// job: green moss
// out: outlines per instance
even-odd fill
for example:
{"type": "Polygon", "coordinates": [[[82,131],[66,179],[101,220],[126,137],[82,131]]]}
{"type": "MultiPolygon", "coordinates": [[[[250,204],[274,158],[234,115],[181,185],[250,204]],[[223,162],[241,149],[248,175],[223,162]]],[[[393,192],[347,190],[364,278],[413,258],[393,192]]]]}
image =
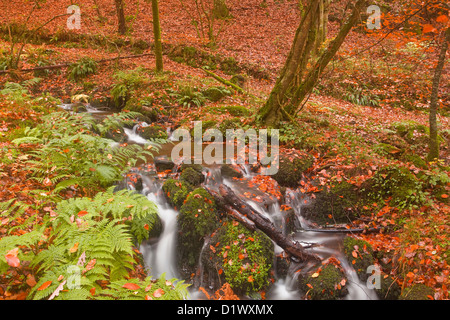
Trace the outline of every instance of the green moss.
{"type": "Polygon", "coordinates": [[[381,275],[380,280],[381,281],[381,285],[379,289],[375,289],[376,292],[379,298],[383,300],[397,300],[399,297],[401,293],[401,289],[400,287],[395,280],[390,276],[385,277],[384,275],[381,275]]]}
{"type": "Polygon", "coordinates": [[[277,173],[273,177],[279,184],[280,186],[289,187],[297,187],[303,174],[306,170],[312,166],[313,162],[313,157],[308,154],[303,154],[293,158],[289,156],[280,156],[279,169],[277,173]]]}
{"type": "Polygon", "coordinates": [[[207,99],[211,101],[216,102],[222,99],[226,96],[231,94],[231,91],[226,88],[221,86],[216,86],[218,87],[211,87],[203,91],[202,93],[207,99]]]}
{"type": "Polygon", "coordinates": [[[216,250],[217,256],[222,262],[222,267],[224,274],[225,281],[228,282],[235,292],[239,294],[246,294],[264,289],[270,284],[270,274],[274,257],[274,247],[272,242],[265,234],[260,231],[251,231],[234,221],[228,223],[222,231],[221,235],[218,240],[220,247],[216,250]]]}
{"type": "Polygon", "coordinates": [[[429,296],[434,297],[434,290],[430,287],[427,286],[423,284],[415,284],[412,286],[404,289],[402,293],[399,298],[401,300],[430,300],[429,296]]]}
{"type": "Polygon", "coordinates": [[[426,200],[426,195],[423,190],[423,183],[413,175],[407,168],[398,166],[391,166],[378,170],[370,180],[371,188],[369,195],[374,201],[383,201],[386,199],[390,198],[390,206],[398,207],[402,209],[420,205],[426,200]]]}
{"type": "Polygon", "coordinates": [[[245,107],[236,105],[232,106],[224,106],[219,109],[226,111],[231,115],[235,117],[245,116],[249,116],[251,114],[250,110],[245,107]]]}
{"type": "Polygon", "coordinates": [[[151,126],[143,127],[139,127],[137,131],[140,135],[141,136],[145,139],[151,140],[152,139],[167,139],[168,137],[167,133],[161,126],[157,125],[149,125],[151,126]]]}
{"type": "Polygon", "coordinates": [[[204,175],[200,172],[191,167],[187,167],[189,168],[184,169],[181,174],[180,176],[180,180],[184,181],[195,187],[200,185],[205,179],[204,175]]]}
{"type": "Polygon", "coordinates": [[[194,189],[192,186],[182,181],[178,181],[174,179],[168,179],[163,183],[162,189],[168,200],[171,205],[175,208],[180,208],[190,192],[194,189]]]}
{"type": "Polygon", "coordinates": [[[214,200],[210,194],[204,188],[197,188],[189,194],[181,208],[178,217],[179,236],[178,249],[179,257],[181,264],[191,268],[197,265],[199,257],[205,238],[211,234],[217,227],[217,224],[219,220],[214,200]]]}
{"type": "Polygon", "coordinates": [[[368,267],[374,264],[373,251],[371,246],[368,242],[348,236],[343,240],[344,253],[349,261],[350,261],[358,276],[363,282],[367,281],[370,274],[366,272],[368,267]]]}
{"type": "Polygon", "coordinates": [[[344,297],[348,294],[348,289],[340,284],[343,279],[346,279],[344,273],[338,268],[332,264],[328,264],[320,270],[318,277],[313,272],[311,275],[298,278],[300,287],[307,295],[311,300],[336,300],[340,299],[344,297]]]}

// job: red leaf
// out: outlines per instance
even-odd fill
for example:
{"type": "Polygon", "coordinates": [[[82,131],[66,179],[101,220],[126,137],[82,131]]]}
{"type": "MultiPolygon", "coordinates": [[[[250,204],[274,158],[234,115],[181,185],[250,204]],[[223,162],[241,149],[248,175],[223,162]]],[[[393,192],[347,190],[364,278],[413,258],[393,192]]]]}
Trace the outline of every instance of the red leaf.
{"type": "Polygon", "coordinates": [[[52,282],[53,281],[47,281],[45,282],[36,290],[41,291],[49,287],[52,282]]]}
{"type": "Polygon", "coordinates": [[[435,32],[437,31],[436,28],[435,28],[430,24],[425,24],[423,27],[423,34],[425,34],[431,32],[435,32]]]}
{"type": "Polygon", "coordinates": [[[20,261],[17,257],[19,248],[15,248],[11,250],[7,252],[7,253],[5,256],[6,261],[9,266],[16,267],[20,266],[20,261]]]}
{"type": "Polygon", "coordinates": [[[88,214],[88,212],[84,210],[78,212],[78,217],[80,217],[84,216],[88,214]]]}
{"type": "Polygon", "coordinates": [[[140,289],[140,286],[136,284],[132,283],[127,283],[125,284],[121,287],[131,290],[136,290],[140,289]]]}

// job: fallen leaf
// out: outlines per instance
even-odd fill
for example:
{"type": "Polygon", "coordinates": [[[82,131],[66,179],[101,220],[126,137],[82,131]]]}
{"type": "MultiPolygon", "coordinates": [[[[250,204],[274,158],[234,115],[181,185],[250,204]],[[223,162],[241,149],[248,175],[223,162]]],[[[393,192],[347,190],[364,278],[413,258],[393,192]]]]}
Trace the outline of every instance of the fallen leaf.
{"type": "Polygon", "coordinates": [[[157,298],[162,296],[162,294],[163,296],[165,292],[164,291],[162,288],[160,288],[156,290],[155,291],[153,294],[153,296],[157,298]]]}
{"type": "Polygon", "coordinates": [[[72,248],[69,249],[70,253],[73,253],[77,251],[78,250],[78,246],[79,244],[77,241],[72,248]]]}
{"type": "Polygon", "coordinates": [[[134,283],[126,283],[121,287],[131,290],[139,290],[140,288],[140,286],[134,283]]]}
{"type": "Polygon", "coordinates": [[[50,286],[52,282],[53,281],[47,281],[45,282],[36,290],[40,291],[44,290],[50,286]]]}

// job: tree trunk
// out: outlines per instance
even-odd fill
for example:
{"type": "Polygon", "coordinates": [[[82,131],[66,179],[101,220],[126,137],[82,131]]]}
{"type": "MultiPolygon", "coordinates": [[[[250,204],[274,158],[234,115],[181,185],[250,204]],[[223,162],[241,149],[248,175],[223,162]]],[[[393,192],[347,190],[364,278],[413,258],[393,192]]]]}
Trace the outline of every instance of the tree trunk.
{"type": "Polygon", "coordinates": [[[160,26],[159,13],[158,0],[152,0],[152,4],[153,24],[154,37],[155,47],[156,65],[156,69],[159,73],[163,71],[162,47],[161,40],[161,30],[160,26]]]}
{"type": "Polygon", "coordinates": [[[118,33],[122,35],[124,35],[126,32],[126,24],[124,10],[124,0],[115,0],[115,3],[118,20],[118,33]]]}
{"type": "Polygon", "coordinates": [[[308,5],[302,17],[302,20],[296,32],[295,38],[288,57],[280,75],[265,104],[258,112],[259,121],[268,126],[277,127],[282,119],[286,118],[286,114],[295,115],[299,106],[308,94],[311,93],[321,74],[338,50],[349,32],[358,19],[360,12],[366,0],[358,0],[355,5],[351,15],[336,37],[320,55],[312,70],[304,77],[307,64],[317,45],[317,41],[321,41],[318,36],[323,38],[326,32],[323,27],[326,23],[325,19],[328,15],[329,0],[324,0],[318,1],[310,0],[308,5]]]}
{"type": "Polygon", "coordinates": [[[445,32],[445,37],[440,52],[437,66],[436,66],[432,83],[432,89],[430,101],[429,122],[430,135],[429,148],[428,160],[432,161],[439,158],[439,149],[438,132],[437,123],[438,101],[438,96],[440,81],[450,40],[450,27],[445,32]]]}

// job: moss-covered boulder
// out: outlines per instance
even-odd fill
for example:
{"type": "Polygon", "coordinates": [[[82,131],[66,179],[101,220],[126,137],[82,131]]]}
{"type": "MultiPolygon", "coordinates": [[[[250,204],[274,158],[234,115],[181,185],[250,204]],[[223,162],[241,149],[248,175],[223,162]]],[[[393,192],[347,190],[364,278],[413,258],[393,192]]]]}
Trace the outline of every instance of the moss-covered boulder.
{"type": "Polygon", "coordinates": [[[197,265],[199,261],[199,256],[205,240],[218,226],[219,217],[216,208],[214,200],[210,194],[204,188],[197,188],[189,194],[181,208],[177,220],[179,233],[177,251],[181,267],[183,271],[190,275],[197,265]]]}
{"type": "Polygon", "coordinates": [[[278,172],[273,176],[280,186],[285,187],[289,187],[294,188],[298,186],[303,174],[306,170],[312,166],[313,162],[313,157],[306,153],[302,153],[298,152],[293,154],[287,155],[280,155],[279,166],[278,172]]]}
{"type": "Polygon", "coordinates": [[[373,252],[372,246],[367,242],[361,239],[357,239],[350,236],[346,236],[343,241],[343,250],[348,260],[352,265],[361,281],[366,282],[370,275],[367,271],[368,267],[374,265],[374,261],[373,252]]]}
{"type": "Polygon", "coordinates": [[[274,248],[273,243],[265,234],[260,231],[250,231],[238,222],[229,220],[220,229],[211,240],[211,246],[202,260],[213,270],[222,269],[221,281],[229,283],[235,293],[240,294],[248,294],[262,290],[267,288],[271,283],[270,279],[274,258],[274,248]]]}
{"type": "Polygon", "coordinates": [[[401,293],[401,289],[395,279],[388,275],[385,275],[381,274],[380,277],[380,286],[379,288],[375,288],[375,290],[379,299],[384,300],[398,300],[401,293]]]}
{"type": "Polygon", "coordinates": [[[218,86],[214,87],[211,87],[207,89],[202,92],[205,97],[209,100],[215,102],[216,102],[222,99],[226,96],[231,94],[231,91],[224,87],[218,86]]]}
{"type": "Polygon", "coordinates": [[[227,164],[223,164],[221,168],[221,173],[222,177],[227,178],[242,178],[243,176],[242,172],[235,168],[231,165],[227,164]]]}
{"type": "Polygon", "coordinates": [[[235,74],[237,75],[233,75],[230,80],[231,83],[235,84],[240,87],[243,88],[247,80],[245,76],[241,74],[235,74]]]}
{"type": "Polygon", "coordinates": [[[404,289],[402,293],[399,298],[401,300],[430,300],[434,298],[434,290],[430,287],[429,287],[424,284],[415,284],[412,286],[404,289]]]}
{"type": "Polygon", "coordinates": [[[168,137],[167,133],[165,129],[158,125],[152,125],[154,124],[147,126],[139,126],[136,131],[139,135],[145,139],[149,140],[158,139],[167,139],[168,137]]]}
{"type": "Polygon", "coordinates": [[[105,134],[105,138],[110,139],[116,141],[114,142],[122,143],[126,142],[128,138],[123,128],[122,127],[118,127],[118,128],[111,129],[106,132],[105,134]]]}
{"type": "Polygon", "coordinates": [[[402,209],[421,204],[426,200],[423,191],[423,184],[410,170],[404,167],[395,165],[380,169],[379,169],[370,180],[371,188],[369,195],[374,201],[382,201],[390,199],[390,205],[402,209]]]}
{"type": "Polygon", "coordinates": [[[361,211],[361,209],[367,201],[365,191],[358,187],[343,180],[342,182],[333,184],[328,187],[322,187],[323,191],[315,193],[315,197],[309,205],[302,207],[302,215],[306,218],[322,225],[338,223],[346,223],[358,217],[361,211]]]}
{"type": "Polygon", "coordinates": [[[174,179],[168,179],[163,183],[162,189],[165,195],[169,202],[174,208],[179,209],[183,204],[189,193],[193,191],[193,187],[187,183],[183,181],[179,181],[174,179]]]}
{"type": "Polygon", "coordinates": [[[224,106],[220,108],[222,110],[227,112],[231,115],[235,117],[249,116],[251,113],[251,111],[245,107],[243,106],[235,105],[231,105],[229,106],[224,106]]]}
{"type": "Polygon", "coordinates": [[[193,168],[191,167],[187,167],[189,168],[184,169],[180,175],[180,180],[184,181],[189,184],[195,187],[199,186],[200,184],[204,182],[205,178],[201,171],[199,172],[193,168]]]}
{"type": "Polygon", "coordinates": [[[329,263],[312,272],[311,272],[306,275],[300,275],[298,280],[300,289],[305,293],[308,299],[315,300],[338,300],[343,298],[349,293],[346,284],[347,280],[342,270],[336,265],[329,263]]]}

